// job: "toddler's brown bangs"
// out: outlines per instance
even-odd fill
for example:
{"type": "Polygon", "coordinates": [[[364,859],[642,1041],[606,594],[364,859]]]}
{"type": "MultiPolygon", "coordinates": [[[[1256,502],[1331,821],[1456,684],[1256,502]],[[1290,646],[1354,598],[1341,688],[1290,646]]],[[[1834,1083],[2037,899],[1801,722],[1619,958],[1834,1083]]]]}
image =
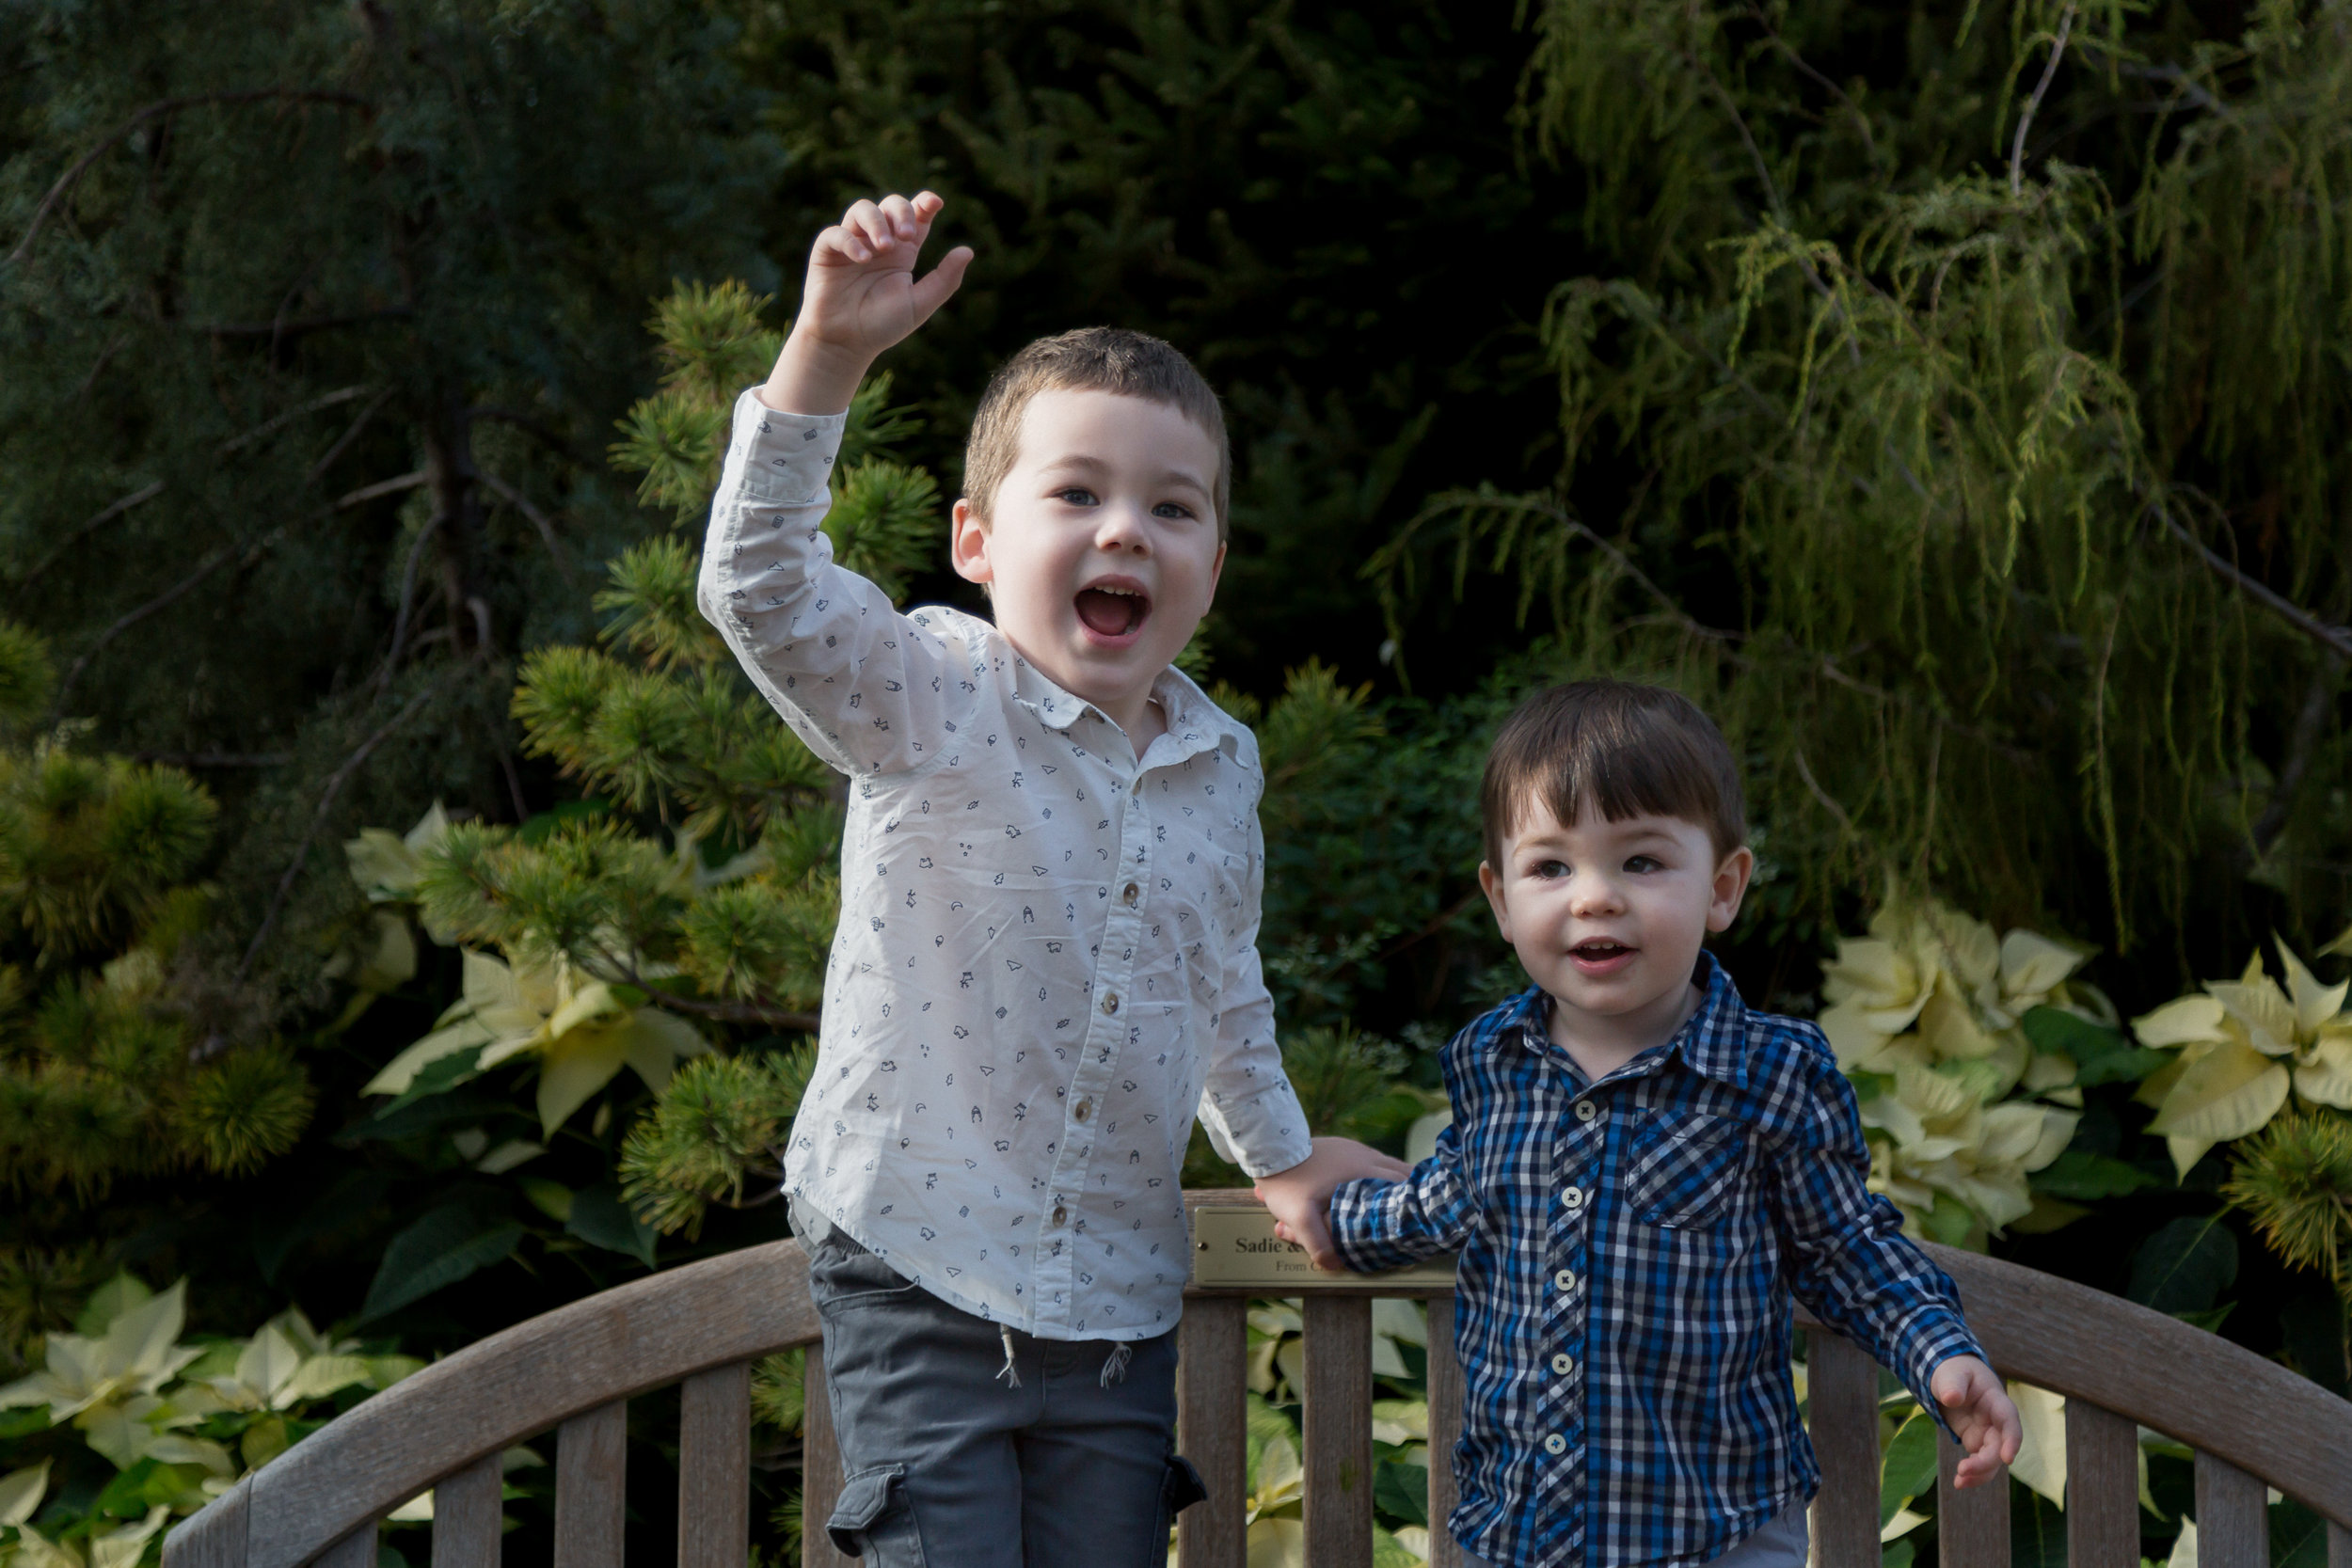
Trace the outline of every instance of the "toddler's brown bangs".
{"type": "Polygon", "coordinates": [[[1716,724],[1685,697],[1662,688],[1612,680],[1588,680],[1554,687],[1528,699],[1506,720],[1489,752],[1480,794],[1486,861],[1500,871],[1503,841],[1533,803],[1541,802],[1560,823],[1572,824],[1589,804],[1610,822],[1650,814],[1688,820],[1707,830],[1718,859],[1745,843],[1744,801],[1735,759],[1716,724]]]}

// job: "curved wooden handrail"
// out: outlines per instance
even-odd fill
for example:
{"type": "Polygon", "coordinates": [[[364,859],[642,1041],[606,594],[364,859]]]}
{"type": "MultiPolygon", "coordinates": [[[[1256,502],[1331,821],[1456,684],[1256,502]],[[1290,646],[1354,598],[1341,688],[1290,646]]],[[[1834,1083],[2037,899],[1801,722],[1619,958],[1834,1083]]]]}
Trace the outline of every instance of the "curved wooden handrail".
{"type": "Polygon", "coordinates": [[[493,1335],[424,1369],[306,1437],[176,1531],[167,1546],[175,1565],[215,1561],[251,1568],[298,1568],[351,1531],[380,1517],[448,1475],[571,1417],[703,1371],[817,1339],[819,1324],[808,1294],[805,1256],[796,1242],[784,1240],[659,1274],[592,1296],[493,1335]],[[213,1551],[209,1536],[228,1538],[244,1532],[242,1551],[213,1551]]]}
{"type": "MultiPolygon", "coordinates": [[[[167,1568],[298,1568],[356,1529],[466,1466],[575,1416],[704,1371],[815,1340],[819,1332],[800,1245],[786,1240],[660,1274],[519,1323],[436,1363],[310,1435],[176,1530],[167,1546],[167,1568]]],[[[2082,1285],[1978,1255],[1931,1244],[1929,1250],[1958,1284],[1972,1324],[2002,1375],[2107,1409],[2242,1469],[2344,1528],[2352,1529],[2352,1403],[2207,1331],[2082,1285]]],[[[1187,1198],[1232,1203],[1244,1194],[1202,1193],[1187,1198]]]]}

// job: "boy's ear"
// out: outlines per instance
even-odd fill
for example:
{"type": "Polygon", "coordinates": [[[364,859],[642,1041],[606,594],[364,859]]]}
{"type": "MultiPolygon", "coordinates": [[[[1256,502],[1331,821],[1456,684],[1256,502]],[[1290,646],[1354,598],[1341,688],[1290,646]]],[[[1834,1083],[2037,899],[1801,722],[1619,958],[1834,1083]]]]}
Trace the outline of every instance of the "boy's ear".
{"type": "Polygon", "coordinates": [[[1707,925],[1708,931],[1719,933],[1728,929],[1737,917],[1754,869],[1755,859],[1751,849],[1743,845],[1724,858],[1716,870],[1707,925]]]}
{"type": "Polygon", "coordinates": [[[1506,943],[1512,942],[1511,923],[1503,893],[1502,879],[1487,862],[1482,860],[1479,866],[1479,880],[1498,925],[1501,935],[1506,943]]]}
{"type": "Polygon", "coordinates": [[[993,571],[989,557],[989,534],[982,519],[968,499],[958,498],[951,510],[951,562],[958,575],[970,581],[985,584],[993,580],[993,571]]]}

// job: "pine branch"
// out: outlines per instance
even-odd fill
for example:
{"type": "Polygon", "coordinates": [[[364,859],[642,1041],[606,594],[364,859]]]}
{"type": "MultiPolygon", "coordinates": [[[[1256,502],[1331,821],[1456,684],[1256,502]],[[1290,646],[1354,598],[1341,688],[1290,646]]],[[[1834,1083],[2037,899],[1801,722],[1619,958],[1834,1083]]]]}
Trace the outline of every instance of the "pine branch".
{"type": "Polygon", "coordinates": [[[308,851],[326,819],[341,790],[378,746],[452,683],[460,671],[453,671],[416,693],[398,712],[366,738],[328,778],[316,809],[273,894],[261,925],[253,936],[233,976],[233,983],[242,984],[273,930],[307,857],[308,851]]]}
{"type": "Polygon", "coordinates": [[[275,344],[289,337],[381,320],[408,318],[414,315],[413,308],[400,305],[301,319],[289,322],[232,323],[194,323],[183,324],[190,332],[217,337],[269,337],[275,344]]]}
{"type": "Polygon", "coordinates": [[[71,532],[20,578],[14,586],[20,590],[28,587],[77,544],[106,523],[160,495],[166,486],[165,482],[156,481],[137,491],[118,499],[71,532]]]}
{"type": "Polygon", "coordinates": [[[373,416],[391,396],[391,389],[388,388],[379,393],[359,410],[343,433],[310,467],[306,476],[306,483],[313,483],[324,478],[334,463],[360,435],[373,416]]]}
{"type": "Polygon", "coordinates": [[[286,411],[223,443],[218,450],[220,455],[226,456],[272,434],[301,417],[337,405],[366,394],[370,388],[363,383],[328,392],[286,411]]]}
{"type": "Polygon", "coordinates": [[[2207,569],[2286,624],[2341,657],[2352,658],[2352,626],[2329,626],[2307,610],[2244,572],[2205,546],[2173,516],[2159,496],[2152,496],[2147,506],[2176,538],[2193,551],[2207,569]]]}
{"type": "Polygon", "coordinates": [[[2044,71],[2023,110],[2014,135],[2009,165],[2009,181],[2011,196],[2022,196],[2022,165],[2026,141],[2030,125],[2053,80],[2064,54],[2076,8],[2075,0],[2067,0],[2044,71]]]}
{"type": "Polygon", "coordinates": [[[148,121],[187,107],[273,100],[336,103],[373,111],[371,103],[348,93],[315,89],[269,88],[246,91],[199,94],[167,99],[145,106],[87,150],[56,182],[38,206],[24,237],[0,265],[13,265],[25,255],[57,204],[100,155],[148,121]]]}
{"type": "Polygon", "coordinates": [[[558,540],[552,524],[548,517],[515,487],[486,469],[478,470],[476,477],[503,500],[520,512],[534,525],[556,566],[567,584],[575,589],[579,586],[577,578],[558,540]]]}
{"type": "Polygon", "coordinates": [[[256,557],[286,531],[283,524],[249,541],[234,541],[218,548],[187,576],[163,593],[121,615],[109,625],[73,662],[60,680],[52,702],[52,722],[63,715],[68,696],[82,673],[103,650],[122,633],[180,600],[234,559],[256,557]]]}

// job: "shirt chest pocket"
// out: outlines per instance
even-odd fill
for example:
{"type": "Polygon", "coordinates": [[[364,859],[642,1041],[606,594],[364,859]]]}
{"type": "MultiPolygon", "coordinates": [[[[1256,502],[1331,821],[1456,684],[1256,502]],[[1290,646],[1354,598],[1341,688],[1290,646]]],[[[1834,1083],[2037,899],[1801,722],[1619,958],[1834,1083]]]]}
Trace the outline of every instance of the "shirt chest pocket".
{"type": "Polygon", "coordinates": [[[1698,1116],[1652,1116],[1635,1129],[1629,1152],[1624,1192],[1631,1212],[1644,1224],[1686,1230],[1708,1229],[1739,1213],[1747,1203],[1752,1151],[1745,1125],[1732,1118],[1698,1116]]]}

